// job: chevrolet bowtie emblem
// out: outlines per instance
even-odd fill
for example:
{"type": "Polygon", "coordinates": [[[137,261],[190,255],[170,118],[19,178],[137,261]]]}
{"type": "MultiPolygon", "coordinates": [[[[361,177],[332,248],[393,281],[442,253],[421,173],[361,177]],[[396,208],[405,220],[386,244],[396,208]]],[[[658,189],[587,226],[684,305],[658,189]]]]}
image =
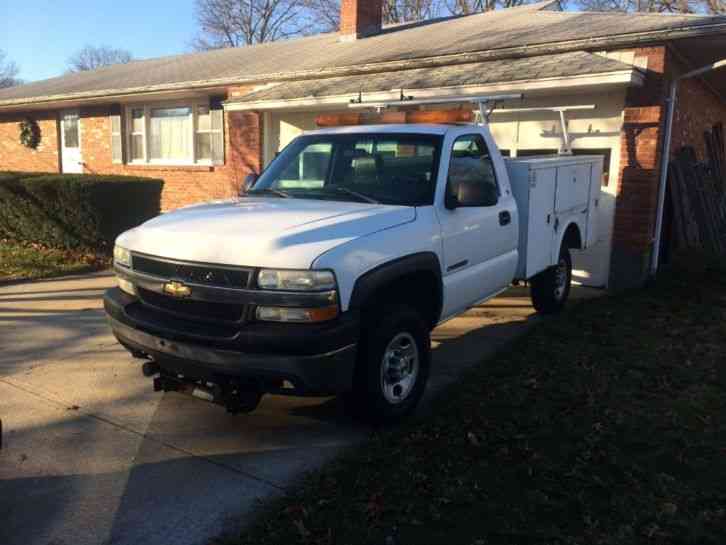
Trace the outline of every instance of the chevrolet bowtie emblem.
{"type": "Polygon", "coordinates": [[[177,298],[185,298],[191,296],[191,290],[192,289],[180,282],[172,281],[173,282],[166,283],[163,288],[163,291],[167,294],[177,298]]]}

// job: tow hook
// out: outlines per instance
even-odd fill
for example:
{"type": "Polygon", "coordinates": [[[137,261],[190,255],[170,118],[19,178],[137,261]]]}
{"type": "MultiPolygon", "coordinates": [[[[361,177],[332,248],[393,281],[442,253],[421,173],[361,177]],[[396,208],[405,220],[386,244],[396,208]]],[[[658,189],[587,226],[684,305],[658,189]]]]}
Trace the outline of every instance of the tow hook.
{"type": "Polygon", "coordinates": [[[193,397],[214,404],[224,406],[229,414],[241,414],[253,412],[259,405],[264,394],[254,383],[244,384],[229,383],[224,387],[220,385],[211,383],[204,383],[187,379],[167,373],[162,370],[158,376],[154,377],[153,385],[156,392],[175,392],[193,397]]]}
{"type": "Polygon", "coordinates": [[[152,361],[146,361],[142,366],[142,374],[146,377],[152,377],[160,372],[160,367],[156,362],[152,361]]]}

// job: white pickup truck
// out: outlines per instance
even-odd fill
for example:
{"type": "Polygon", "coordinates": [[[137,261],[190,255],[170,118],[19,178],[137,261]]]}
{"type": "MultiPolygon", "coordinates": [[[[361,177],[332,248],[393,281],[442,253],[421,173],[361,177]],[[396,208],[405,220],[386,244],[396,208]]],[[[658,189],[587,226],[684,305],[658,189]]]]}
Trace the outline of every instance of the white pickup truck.
{"type": "Polygon", "coordinates": [[[146,359],[144,373],[153,376],[156,390],[183,391],[239,412],[254,410],[264,393],[299,395],[345,394],[355,412],[372,419],[393,420],[410,412],[422,396],[431,367],[430,332],[443,322],[504,291],[515,281],[529,281],[534,308],[545,314],[561,310],[569,295],[572,269],[570,249],[584,249],[596,239],[595,222],[603,158],[563,156],[503,159],[486,125],[403,125],[335,127],[304,134],[288,144],[240,199],[190,207],[158,217],[118,237],[114,254],[119,287],[106,292],[105,306],[115,337],[136,357],[146,359]]]}

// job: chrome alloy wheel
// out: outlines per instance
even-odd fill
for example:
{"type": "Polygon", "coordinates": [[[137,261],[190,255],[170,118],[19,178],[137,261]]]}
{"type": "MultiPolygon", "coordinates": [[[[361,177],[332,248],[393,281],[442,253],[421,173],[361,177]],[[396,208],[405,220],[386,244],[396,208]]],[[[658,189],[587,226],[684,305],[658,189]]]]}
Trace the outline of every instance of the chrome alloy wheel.
{"type": "Polygon", "coordinates": [[[416,342],[411,334],[404,332],[397,335],[390,341],[384,353],[381,368],[381,382],[382,392],[386,401],[392,404],[399,404],[405,401],[411,393],[416,383],[419,371],[419,352],[416,342]]]}
{"type": "Polygon", "coordinates": [[[568,277],[568,266],[566,260],[561,258],[555,269],[555,297],[559,302],[563,298],[566,292],[568,277]]]}

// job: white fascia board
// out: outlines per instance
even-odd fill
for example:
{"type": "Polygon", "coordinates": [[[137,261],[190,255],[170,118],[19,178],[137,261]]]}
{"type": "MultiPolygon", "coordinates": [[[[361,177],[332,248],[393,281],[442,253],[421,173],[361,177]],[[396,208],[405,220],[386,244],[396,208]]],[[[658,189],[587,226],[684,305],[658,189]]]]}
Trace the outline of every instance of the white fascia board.
{"type": "MultiPolygon", "coordinates": [[[[528,92],[536,92],[540,94],[562,94],[563,90],[607,86],[642,86],[644,79],[643,73],[635,69],[607,73],[531,80],[522,80],[498,84],[474,85],[420,89],[405,88],[405,94],[414,96],[418,99],[437,98],[444,98],[448,96],[475,96],[495,93],[520,92],[526,97],[528,92]]],[[[323,97],[306,97],[283,100],[268,100],[249,102],[226,101],[223,106],[226,111],[278,111],[336,107],[345,107],[358,97],[357,93],[323,97]]],[[[371,102],[396,100],[400,97],[401,89],[363,93],[363,102],[371,102]]]]}

